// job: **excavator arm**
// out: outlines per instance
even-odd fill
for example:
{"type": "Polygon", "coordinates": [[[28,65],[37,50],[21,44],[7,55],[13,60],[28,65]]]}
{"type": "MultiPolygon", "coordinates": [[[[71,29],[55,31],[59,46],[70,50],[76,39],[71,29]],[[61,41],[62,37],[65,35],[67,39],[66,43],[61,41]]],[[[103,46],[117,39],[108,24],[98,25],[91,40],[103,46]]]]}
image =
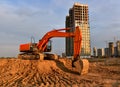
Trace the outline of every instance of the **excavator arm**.
{"type": "Polygon", "coordinates": [[[61,31],[65,30],[69,30],[65,28],[63,29],[61,29],[53,30],[45,34],[43,38],[38,42],[37,46],[40,52],[44,52],[45,49],[48,42],[51,38],[58,37],[74,37],[74,33],[70,33],[62,32],[61,31]]]}
{"type": "Polygon", "coordinates": [[[52,38],[57,37],[73,37],[74,39],[74,59],[76,60],[80,54],[81,48],[82,35],[81,31],[79,27],[76,27],[75,32],[68,32],[70,33],[65,32],[61,32],[61,31],[70,30],[66,28],[62,29],[53,30],[45,34],[43,38],[38,42],[37,46],[40,52],[44,52],[45,49],[49,40],[52,38]]]}

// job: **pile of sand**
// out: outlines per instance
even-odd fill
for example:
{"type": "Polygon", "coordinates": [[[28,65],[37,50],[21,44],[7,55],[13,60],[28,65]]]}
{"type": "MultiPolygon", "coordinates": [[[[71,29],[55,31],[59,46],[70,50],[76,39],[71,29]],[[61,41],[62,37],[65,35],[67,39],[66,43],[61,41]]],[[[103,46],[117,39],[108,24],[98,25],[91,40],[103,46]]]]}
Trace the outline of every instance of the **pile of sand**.
{"type": "MultiPolygon", "coordinates": [[[[70,63],[66,63],[65,60],[61,60],[61,63],[60,61],[46,60],[41,61],[39,60],[29,60],[13,59],[0,59],[0,86],[5,86],[3,87],[10,86],[17,86],[15,87],[20,86],[20,87],[33,86],[37,86],[48,85],[46,84],[52,85],[56,83],[61,80],[62,81],[61,79],[66,77],[66,80],[70,78],[68,74],[67,76],[67,73],[72,73],[71,70],[64,66],[64,63],[68,64],[70,63]]],[[[69,85],[72,83],[70,81],[69,84],[68,83],[64,83],[69,85]]],[[[60,84],[64,84],[63,83],[63,82],[60,82],[60,84]]],[[[68,65],[69,67],[72,65],[68,65]]],[[[69,60],[68,62],[70,62],[69,60]]]]}
{"type": "Polygon", "coordinates": [[[106,63],[104,62],[94,62],[90,63],[90,66],[89,73],[85,75],[80,76],[78,72],[73,68],[71,66],[71,60],[69,59],[59,59],[59,61],[55,60],[42,60],[44,61],[36,60],[24,60],[12,58],[13,59],[0,59],[0,87],[90,87],[105,86],[107,87],[112,86],[116,87],[120,86],[120,66],[109,66],[103,63],[106,63]]]}

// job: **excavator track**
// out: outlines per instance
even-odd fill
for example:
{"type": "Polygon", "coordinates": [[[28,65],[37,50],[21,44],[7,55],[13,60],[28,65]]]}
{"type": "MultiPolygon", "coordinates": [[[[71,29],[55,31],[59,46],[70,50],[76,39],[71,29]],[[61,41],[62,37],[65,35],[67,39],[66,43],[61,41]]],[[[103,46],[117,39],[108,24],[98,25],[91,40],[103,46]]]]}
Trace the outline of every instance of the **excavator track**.
{"type": "Polygon", "coordinates": [[[20,54],[18,55],[18,59],[33,60],[44,60],[44,54],[40,53],[35,55],[31,54],[20,54]]]}
{"type": "Polygon", "coordinates": [[[58,59],[58,55],[54,54],[47,54],[39,53],[35,55],[31,54],[33,55],[29,54],[19,54],[18,57],[20,59],[33,60],[45,60],[43,59],[52,60],[57,60],[58,59]]]}
{"type": "Polygon", "coordinates": [[[57,60],[58,59],[58,55],[56,54],[46,54],[46,59],[53,60],[57,60]]]}

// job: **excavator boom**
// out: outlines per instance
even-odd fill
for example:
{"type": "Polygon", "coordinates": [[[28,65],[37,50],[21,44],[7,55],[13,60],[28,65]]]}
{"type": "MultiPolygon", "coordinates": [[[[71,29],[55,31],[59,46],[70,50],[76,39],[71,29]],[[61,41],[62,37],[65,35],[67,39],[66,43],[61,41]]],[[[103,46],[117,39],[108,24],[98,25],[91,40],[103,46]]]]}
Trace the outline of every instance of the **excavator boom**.
{"type": "Polygon", "coordinates": [[[61,29],[53,30],[45,34],[43,38],[38,42],[37,46],[39,50],[39,51],[44,52],[45,49],[47,44],[45,43],[49,43],[48,42],[51,38],[58,37],[74,37],[75,35],[76,34],[72,33],[60,32],[64,30],[64,31],[69,29],[63,28],[65,29],[61,29]]]}

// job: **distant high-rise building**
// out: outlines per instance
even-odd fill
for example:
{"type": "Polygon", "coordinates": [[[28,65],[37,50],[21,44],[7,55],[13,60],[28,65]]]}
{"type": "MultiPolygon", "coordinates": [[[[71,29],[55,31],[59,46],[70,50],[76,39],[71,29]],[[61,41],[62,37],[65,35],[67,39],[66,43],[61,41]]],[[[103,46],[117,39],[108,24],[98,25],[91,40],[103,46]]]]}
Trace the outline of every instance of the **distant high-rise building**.
{"type": "Polygon", "coordinates": [[[117,47],[114,47],[114,57],[117,57],[117,47]]]}
{"type": "Polygon", "coordinates": [[[93,49],[93,56],[96,57],[97,57],[97,48],[95,46],[93,49]]]}
{"type": "Polygon", "coordinates": [[[116,44],[117,56],[120,57],[120,41],[117,41],[116,44]]]}
{"type": "Polygon", "coordinates": [[[97,49],[97,51],[98,57],[102,57],[106,55],[104,55],[105,51],[104,53],[104,48],[100,48],[102,49],[97,49]]]}
{"type": "MultiPolygon", "coordinates": [[[[91,53],[90,38],[90,32],[89,21],[88,6],[88,5],[77,3],[75,3],[72,8],[69,9],[69,14],[70,15],[66,16],[66,28],[70,28],[70,30],[65,31],[68,32],[74,32],[74,30],[76,26],[80,26],[80,28],[82,32],[82,42],[81,55],[80,53],[81,57],[90,57],[91,53]]],[[[73,56],[73,45],[74,47],[73,42],[73,38],[66,38],[66,55],[69,56],[73,56]]]]}
{"type": "Polygon", "coordinates": [[[114,43],[113,42],[109,42],[109,56],[112,57],[114,56],[114,43]]]}
{"type": "Polygon", "coordinates": [[[109,48],[106,48],[104,49],[105,53],[105,57],[109,57],[109,48]]]}

